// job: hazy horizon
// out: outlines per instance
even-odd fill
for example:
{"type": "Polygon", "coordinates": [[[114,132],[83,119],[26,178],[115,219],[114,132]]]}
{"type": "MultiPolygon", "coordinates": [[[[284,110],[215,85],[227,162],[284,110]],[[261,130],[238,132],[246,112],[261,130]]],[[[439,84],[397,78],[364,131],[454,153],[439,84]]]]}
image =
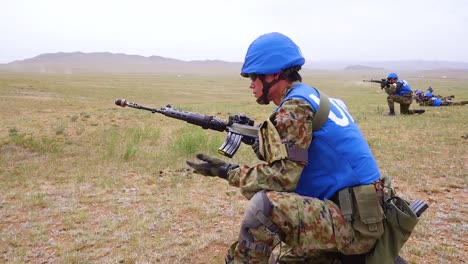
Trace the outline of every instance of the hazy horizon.
{"type": "MultiPolygon", "coordinates": [[[[68,52],[58,51],[56,52],[42,53],[34,56],[22,59],[1,63],[0,64],[6,64],[26,60],[32,59],[38,57],[42,55],[53,54],[61,54],[59,53],[68,54],[76,53],[91,54],[102,54],[107,53],[115,55],[120,54],[131,56],[139,56],[143,57],[148,58],[155,56],[162,57],[168,59],[173,59],[187,62],[194,61],[220,61],[236,63],[242,63],[242,60],[234,61],[224,60],[215,58],[209,59],[196,59],[192,60],[188,59],[186,60],[177,58],[167,57],[156,54],[151,55],[129,54],[120,52],[98,51],[92,52],[72,51],[68,52]]],[[[388,60],[368,59],[369,60],[359,59],[354,60],[350,59],[347,60],[343,59],[320,59],[309,63],[319,62],[320,63],[354,63],[358,64],[360,63],[364,63],[395,62],[415,62],[419,61],[426,62],[445,62],[464,63],[468,63],[468,61],[456,60],[435,60],[413,59],[392,59],[388,60]]]]}
{"type": "Polygon", "coordinates": [[[259,35],[275,31],[288,35],[300,46],[307,63],[330,61],[351,61],[355,62],[412,60],[468,62],[468,35],[466,31],[468,24],[468,1],[456,0],[438,1],[434,0],[390,1],[357,0],[352,2],[336,0],[323,2],[300,0],[291,0],[286,3],[278,0],[239,1],[217,0],[184,1],[180,0],[165,2],[145,0],[132,0],[101,1],[18,0],[2,3],[2,15],[0,19],[0,34],[4,37],[0,43],[0,63],[6,63],[35,57],[45,53],[68,52],[106,52],[145,56],[159,56],[186,61],[197,60],[220,60],[232,62],[242,62],[249,44],[259,35]]]}

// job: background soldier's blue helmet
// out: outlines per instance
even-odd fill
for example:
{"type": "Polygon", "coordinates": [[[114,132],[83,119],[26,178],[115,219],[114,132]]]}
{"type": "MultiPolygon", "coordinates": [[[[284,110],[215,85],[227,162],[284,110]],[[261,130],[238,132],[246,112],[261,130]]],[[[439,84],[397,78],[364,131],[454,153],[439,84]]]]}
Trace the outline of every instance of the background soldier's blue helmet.
{"type": "Polygon", "coordinates": [[[416,90],[415,93],[417,95],[423,94],[424,93],[420,90],[416,90]]]}
{"type": "Polygon", "coordinates": [[[250,74],[276,74],[283,70],[293,67],[302,66],[305,62],[300,49],[291,39],[280,33],[275,32],[262,35],[253,41],[248,48],[241,71],[241,75],[246,78],[250,74]]]}
{"type": "Polygon", "coordinates": [[[389,73],[387,77],[387,79],[398,79],[398,75],[395,73],[389,73]]]}

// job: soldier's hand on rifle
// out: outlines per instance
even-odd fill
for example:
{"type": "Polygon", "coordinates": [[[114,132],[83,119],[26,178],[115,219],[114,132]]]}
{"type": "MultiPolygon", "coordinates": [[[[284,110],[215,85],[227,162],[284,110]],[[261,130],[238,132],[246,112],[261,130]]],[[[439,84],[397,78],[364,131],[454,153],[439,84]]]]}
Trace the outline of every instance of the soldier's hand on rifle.
{"type": "Polygon", "coordinates": [[[255,143],[251,145],[252,148],[258,158],[259,159],[263,161],[264,161],[264,158],[260,151],[260,146],[258,141],[259,140],[255,141],[255,143]]]}
{"type": "Polygon", "coordinates": [[[205,176],[216,176],[222,178],[227,179],[227,175],[230,170],[240,167],[238,166],[240,165],[227,163],[219,159],[203,154],[197,154],[196,157],[204,162],[199,163],[195,163],[190,161],[185,161],[189,166],[193,168],[195,173],[201,174],[205,176]]]}
{"type": "Polygon", "coordinates": [[[388,87],[388,83],[386,81],[382,80],[381,85],[381,89],[384,89],[387,85],[388,87]]]}

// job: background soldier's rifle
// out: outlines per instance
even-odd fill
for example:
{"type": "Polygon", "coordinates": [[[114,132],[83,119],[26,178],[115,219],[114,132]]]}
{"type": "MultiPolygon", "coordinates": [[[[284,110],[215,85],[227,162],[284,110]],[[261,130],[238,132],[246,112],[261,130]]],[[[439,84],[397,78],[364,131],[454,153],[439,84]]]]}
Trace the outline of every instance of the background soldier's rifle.
{"type": "Polygon", "coordinates": [[[153,113],[159,113],[169,117],[185,121],[188,123],[202,127],[204,129],[209,129],[222,132],[225,131],[228,133],[226,140],[218,150],[218,153],[230,158],[234,155],[240,146],[241,142],[243,142],[248,145],[253,145],[258,139],[258,134],[259,128],[254,125],[254,121],[252,120],[244,114],[234,115],[230,115],[228,121],[220,119],[215,116],[202,115],[202,114],[177,110],[170,105],[160,108],[151,108],[141,105],[135,103],[129,102],[124,99],[116,99],[115,104],[122,107],[126,106],[149,111],[153,113]]]}
{"type": "Polygon", "coordinates": [[[385,88],[386,87],[390,87],[390,85],[387,80],[387,79],[376,80],[372,79],[370,80],[363,80],[363,82],[370,82],[379,83],[381,85],[381,89],[385,88]]]}

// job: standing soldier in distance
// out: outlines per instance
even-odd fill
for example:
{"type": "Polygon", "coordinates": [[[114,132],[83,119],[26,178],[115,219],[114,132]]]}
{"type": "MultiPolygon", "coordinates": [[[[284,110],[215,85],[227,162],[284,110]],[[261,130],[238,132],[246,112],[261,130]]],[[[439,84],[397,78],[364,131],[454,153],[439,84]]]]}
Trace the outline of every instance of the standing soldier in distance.
{"type": "MultiPolygon", "coordinates": [[[[329,98],[314,88],[303,83],[299,71],[305,61],[298,46],[288,37],[279,33],[270,33],[258,37],[249,46],[241,72],[241,76],[250,78],[250,86],[258,104],[265,105],[273,102],[277,107],[268,120],[261,124],[259,135],[259,144],[254,146],[254,150],[259,158],[266,162],[253,166],[231,164],[203,154],[196,155],[201,162],[186,161],[195,173],[223,178],[233,186],[239,187],[242,194],[250,200],[246,209],[237,241],[230,248],[226,257],[226,263],[268,263],[273,249],[281,239],[290,249],[289,255],[280,259],[280,263],[319,263],[345,260],[350,254],[362,259],[362,254],[370,252],[383,232],[383,214],[376,195],[377,190],[374,186],[381,177],[377,164],[365,139],[342,100],[329,98]],[[358,206],[363,212],[357,213],[358,206]]],[[[353,260],[347,263],[358,263],[353,260]]]]}

